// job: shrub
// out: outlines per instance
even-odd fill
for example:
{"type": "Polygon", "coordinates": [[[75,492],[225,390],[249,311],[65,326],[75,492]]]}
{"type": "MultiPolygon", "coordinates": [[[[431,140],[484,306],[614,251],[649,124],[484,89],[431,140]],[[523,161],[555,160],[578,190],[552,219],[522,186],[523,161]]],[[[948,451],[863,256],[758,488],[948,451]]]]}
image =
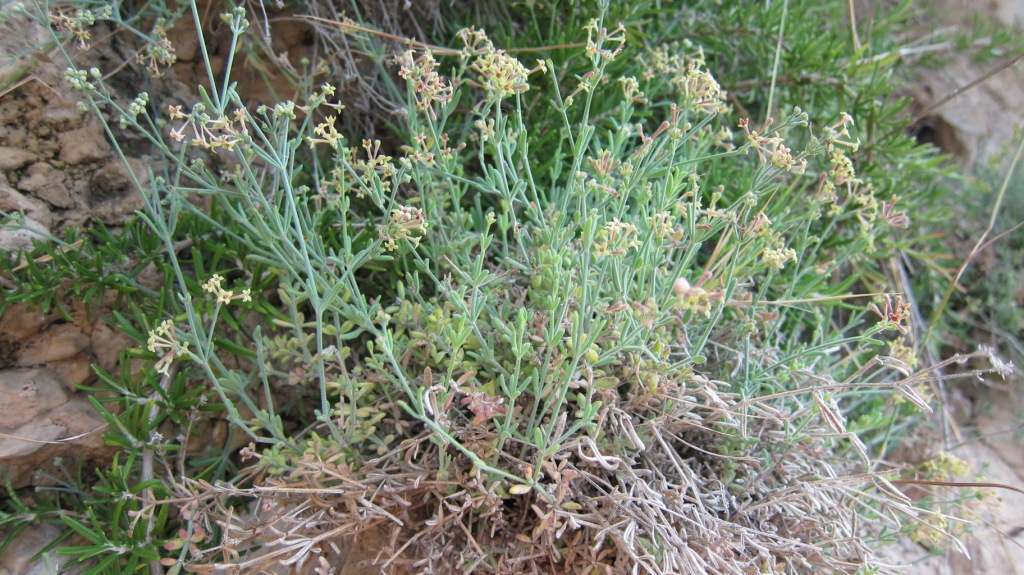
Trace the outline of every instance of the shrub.
{"type": "MultiPolygon", "coordinates": [[[[371,137],[351,139],[334,127],[345,107],[326,82],[304,100],[249,109],[228,79],[200,89],[200,102],[153,111],[142,94],[129,109],[119,107],[98,73],[70,69],[67,77],[93,111],[105,110],[147,137],[170,167],[164,176],[138,181],[147,206],[140,219],[160,242],[178,293],[152,313],[121,320],[156,362],[137,376],[102,377],[125,411],[97,406],[111,426],[106,438],[133,454],[104,474],[104,493],[126,495],[109,517],[63,515],[62,520],[92,544],[64,550],[83,559],[102,557],[99,569],[123,561],[251,572],[282,564],[331,573],[350,556],[424,572],[650,572],[654,573],[843,572],[875,569],[875,543],[919,513],[878,466],[885,431],[909,406],[929,410],[923,389],[949,362],[919,368],[908,335],[911,310],[900,294],[859,292],[910,218],[890,190],[857,171],[853,156],[862,146],[855,118],[836,109],[825,123],[780,99],[771,120],[750,119],[720,86],[700,45],[684,41],[632,45],[601,2],[567,65],[552,58],[528,63],[472,27],[458,31],[456,49],[406,49],[394,57],[404,114],[394,149],[371,137]],[[238,462],[222,457],[197,471],[186,440],[203,411],[221,410],[244,439],[238,462]],[[847,424],[847,411],[884,401],[892,415],[847,424]],[[166,416],[182,438],[165,437],[156,427],[166,416]],[[151,473],[154,459],[169,465],[163,479],[151,473]],[[197,249],[179,254],[185,232],[197,249]],[[136,465],[151,471],[133,485],[136,465]]],[[[223,15],[236,43],[248,24],[243,10],[223,15]]]]}

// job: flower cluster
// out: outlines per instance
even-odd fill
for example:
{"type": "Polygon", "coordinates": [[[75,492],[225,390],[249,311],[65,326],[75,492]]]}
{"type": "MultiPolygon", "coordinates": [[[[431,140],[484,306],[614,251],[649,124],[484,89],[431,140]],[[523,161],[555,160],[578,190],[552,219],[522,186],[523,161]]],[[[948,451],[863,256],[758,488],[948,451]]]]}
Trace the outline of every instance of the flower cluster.
{"type": "Polygon", "coordinates": [[[448,133],[444,133],[435,141],[422,132],[413,138],[417,145],[402,147],[407,153],[406,157],[401,159],[403,166],[414,163],[421,163],[428,166],[433,166],[436,162],[435,153],[428,151],[432,148],[439,148],[440,158],[444,161],[454,160],[456,153],[466,148],[466,142],[461,143],[453,148],[451,144],[451,138],[448,133]]]}
{"type": "Polygon", "coordinates": [[[460,29],[456,34],[464,47],[460,53],[461,59],[467,60],[473,56],[493,52],[494,48],[493,44],[487,36],[484,30],[478,30],[474,27],[460,29]]]}
{"type": "Polygon", "coordinates": [[[648,100],[640,87],[639,83],[634,76],[619,78],[623,93],[624,98],[638,104],[644,104],[648,103],[648,100]]]}
{"type": "Polygon", "coordinates": [[[458,36],[465,46],[460,54],[464,61],[475,56],[474,62],[468,67],[479,75],[479,81],[473,83],[484,89],[492,101],[499,101],[517,93],[529,90],[527,78],[536,71],[546,71],[546,65],[541,61],[532,69],[527,69],[519,60],[503,51],[495,48],[482,29],[469,28],[458,31],[458,36]]]}
{"type": "MultiPolygon", "coordinates": [[[[326,144],[336,151],[341,149],[345,140],[344,136],[338,132],[334,125],[337,119],[337,115],[327,115],[313,130],[315,137],[307,137],[307,142],[311,149],[317,144],[326,144]]],[[[324,105],[340,113],[346,107],[340,103],[332,103],[327,100],[335,95],[336,88],[328,83],[323,83],[320,91],[310,96],[308,103],[310,109],[324,105]]]]}
{"type": "Polygon", "coordinates": [[[241,300],[244,302],[250,302],[252,298],[250,289],[243,289],[240,293],[236,294],[230,290],[227,290],[222,287],[223,277],[218,274],[214,274],[202,287],[204,291],[211,293],[216,295],[217,304],[227,304],[234,300],[241,300]]]}
{"type": "Polygon", "coordinates": [[[50,15],[51,20],[59,32],[72,34],[78,42],[79,49],[83,51],[89,49],[89,42],[91,35],[87,28],[93,26],[97,20],[110,19],[113,15],[113,7],[108,5],[96,10],[87,10],[79,9],[71,13],[61,11],[50,15]]]}
{"type": "MultiPolygon", "coordinates": [[[[319,143],[326,143],[334,148],[338,152],[334,156],[334,165],[329,171],[329,177],[323,179],[319,190],[319,197],[331,203],[340,196],[354,190],[357,197],[362,198],[369,194],[373,197],[379,198],[389,196],[393,186],[409,181],[411,177],[408,173],[400,172],[390,155],[383,153],[381,140],[362,139],[362,146],[367,158],[360,158],[360,148],[343,146],[344,137],[333,128],[334,117],[330,117],[314,129],[314,133],[321,138],[306,139],[312,147],[319,143]]],[[[415,159],[430,164],[433,160],[432,155],[422,154],[417,155],[415,152],[399,159],[402,167],[409,167],[415,159]]],[[[412,149],[407,146],[402,148],[408,152],[412,149]]]]}
{"type": "Polygon", "coordinates": [[[910,224],[910,219],[904,211],[895,211],[895,205],[902,199],[898,196],[893,196],[891,202],[883,201],[881,204],[881,216],[888,224],[896,228],[907,228],[910,224]]]}
{"type": "Polygon", "coordinates": [[[503,397],[492,396],[485,392],[473,390],[465,393],[467,395],[460,400],[461,405],[466,406],[474,415],[472,422],[473,425],[480,425],[485,421],[499,415],[503,415],[507,413],[507,406],[503,405],[504,401],[503,397]]]}
{"type": "Polygon", "coordinates": [[[777,247],[775,248],[766,248],[762,253],[762,261],[772,268],[779,270],[783,269],[789,260],[796,260],[796,252],[791,248],[777,247]]]}
{"type": "Polygon", "coordinates": [[[682,233],[675,229],[673,216],[668,212],[658,212],[649,217],[648,220],[654,233],[655,237],[661,240],[671,239],[677,241],[682,237],[682,233]]]}
{"type": "Polygon", "coordinates": [[[385,224],[381,226],[378,232],[379,237],[388,251],[393,251],[397,249],[397,242],[403,239],[409,240],[414,246],[418,246],[422,235],[426,233],[428,223],[421,209],[410,206],[404,206],[392,210],[390,220],[385,224]]]}
{"type": "Polygon", "coordinates": [[[191,128],[191,144],[212,151],[222,148],[232,152],[236,146],[248,133],[247,122],[247,111],[241,108],[235,110],[230,119],[225,116],[215,119],[206,114],[205,104],[197,103],[189,114],[182,113],[182,105],[169,106],[169,112],[172,120],[185,120],[178,128],[170,130],[170,137],[176,141],[181,142],[186,138],[186,129],[191,128]]]}
{"type": "Polygon", "coordinates": [[[314,134],[320,137],[316,138],[308,137],[307,141],[312,148],[319,143],[324,143],[336,150],[342,146],[345,140],[344,136],[338,132],[334,125],[338,117],[332,115],[325,118],[324,122],[319,123],[313,130],[314,134]]]}
{"type": "Polygon", "coordinates": [[[843,112],[839,121],[832,125],[824,129],[824,138],[826,145],[826,150],[829,154],[838,147],[846,147],[855,153],[859,147],[860,143],[859,138],[855,141],[848,139],[852,137],[847,127],[855,124],[853,117],[849,113],[843,112]]]}
{"type": "Polygon", "coordinates": [[[356,169],[362,172],[363,177],[359,183],[362,187],[356,192],[360,197],[367,192],[365,186],[379,184],[381,194],[390,194],[392,184],[391,180],[398,172],[392,157],[381,152],[381,141],[365,139],[362,142],[362,148],[366,151],[367,160],[354,159],[352,163],[356,169]]]}
{"type": "Polygon", "coordinates": [[[486,142],[495,137],[495,126],[494,119],[492,118],[486,121],[482,120],[475,120],[474,125],[480,132],[479,138],[481,142],[486,142]]]}
{"type": "Polygon", "coordinates": [[[773,269],[782,270],[788,261],[797,259],[797,255],[794,249],[786,247],[782,234],[772,227],[773,221],[761,210],[743,229],[743,233],[755,236],[764,240],[767,244],[761,254],[761,261],[773,269]]]}
{"type": "Polygon", "coordinates": [[[134,123],[136,118],[138,115],[147,113],[147,106],[150,100],[148,93],[142,92],[135,98],[129,106],[127,114],[120,117],[120,126],[125,129],[129,122],[134,123]]]}
{"type": "Polygon", "coordinates": [[[829,160],[830,168],[823,176],[815,197],[820,203],[834,203],[833,213],[839,211],[837,189],[845,188],[849,196],[853,196],[856,189],[862,182],[857,176],[851,160],[846,153],[847,148],[853,153],[859,148],[860,142],[851,140],[849,129],[854,123],[853,117],[844,112],[836,123],[824,129],[825,150],[829,160]]]}
{"type": "Polygon", "coordinates": [[[528,91],[529,87],[526,81],[530,71],[514,57],[501,50],[495,50],[477,59],[471,68],[475,70],[480,75],[482,87],[495,98],[499,100],[513,95],[518,92],[528,91]]]}
{"type": "Polygon", "coordinates": [[[674,88],[682,97],[682,108],[708,114],[728,112],[729,108],[725,102],[727,94],[713,76],[706,70],[705,57],[701,48],[691,51],[688,55],[685,51],[693,47],[687,44],[681,46],[676,44],[658,46],[650,52],[650,63],[644,77],[645,81],[658,77],[667,77],[674,88]]]}
{"type": "Polygon", "coordinates": [[[918,367],[919,360],[913,347],[905,344],[906,337],[900,337],[889,342],[889,347],[887,352],[887,356],[898,361],[907,369],[912,371],[918,367]]]}
{"type": "Polygon", "coordinates": [[[78,70],[70,68],[65,71],[65,79],[76,89],[85,92],[93,91],[97,87],[89,80],[90,74],[94,79],[101,76],[97,68],[92,68],[88,73],[84,70],[78,70]]]}
{"type": "Polygon", "coordinates": [[[640,245],[637,227],[630,223],[623,223],[618,218],[614,218],[606,223],[602,229],[598,231],[595,243],[595,253],[600,256],[610,255],[617,256],[625,255],[629,249],[637,249],[640,245]]]}
{"type": "Polygon", "coordinates": [[[910,319],[911,315],[910,305],[903,300],[901,296],[897,296],[894,303],[888,294],[882,299],[883,307],[881,310],[876,304],[872,303],[870,307],[881,319],[878,325],[884,330],[898,331],[903,334],[908,334],[909,327],[903,323],[910,319]]]}
{"type": "MultiPolygon", "coordinates": [[[[880,220],[895,228],[907,228],[910,224],[910,219],[906,212],[896,210],[895,206],[900,200],[899,196],[893,196],[891,201],[878,200],[874,186],[870,184],[864,184],[858,180],[853,185],[849,187],[848,200],[845,205],[857,205],[854,210],[861,228],[861,236],[867,240],[866,252],[872,252],[876,249],[874,244],[875,236],[871,233],[880,220]]],[[[838,210],[838,206],[834,209],[838,210]]]]}
{"type": "Polygon", "coordinates": [[[588,36],[586,44],[586,52],[589,57],[599,57],[609,61],[613,60],[622,52],[625,42],[625,27],[620,23],[610,34],[606,28],[599,28],[599,23],[597,19],[593,19],[584,27],[587,31],[588,36]],[[616,44],[615,48],[610,50],[604,47],[605,42],[611,42],[616,44]]]}
{"type": "Polygon", "coordinates": [[[155,366],[157,372],[169,376],[169,369],[171,364],[177,356],[188,352],[188,343],[178,340],[174,325],[171,320],[165,320],[154,329],[149,331],[149,336],[146,349],[154,353],[163,353],[162,357],[158,360],[155,366]]]}
{"type": "Polygon", "coordinates": [[[146,68],[155,79],[164,76],[161,67],[166,68],[177,62],[175,50],[166,34],[166,19],[160,18],[155,23],[152,34],[153,38],[143,51],[136,55],[136,63],[145,64],[146,68]]]}
{"type": "Polygon", "coordinates": [[[796,174],[802,174],[806,171],[807,163],[806,159],[794,157],[791,149],[785,146],[782,137],[767,134],[773,121],[770,117],[759,130],[751,129],[749,123],[749,119],[740,119],[739,127],[743,129],[751,146],[757,153],[760,159],[764,162],[770,161],[774,167],[796,174]]]}
{"type": "Polygon", "coordinates": [[[591,168],[597,176],[606,177],[612,175],[615,170],[621,165],[621,161],[613,157],[612,153],[604,149],[599,150],[597,158],[587,157],[586,159],[591,168]]]}
{"type": "Polygon", "coordinates": [[[436,72],[437,63],[433,56],[430,52],[424,52],[418,57],[414,57],[414,53],[411,49],[398,58],[400,66],[399,76],[409,82],[416,97],[417,107],[421,110],[428,112],[431,120],[437,120],[437,115],[433,107],[434,102],[443,105],[452,100],[453,86],[436,72]]]}

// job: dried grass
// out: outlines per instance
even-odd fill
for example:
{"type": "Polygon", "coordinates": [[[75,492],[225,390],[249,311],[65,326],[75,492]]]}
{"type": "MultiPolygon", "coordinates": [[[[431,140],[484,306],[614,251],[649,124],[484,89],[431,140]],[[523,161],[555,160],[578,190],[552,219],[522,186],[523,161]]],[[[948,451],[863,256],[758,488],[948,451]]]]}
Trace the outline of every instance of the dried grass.
{"type": "Polygon", "coordinates": [[[348,133],[381,134],[387,125],[394,122],[395,116],[403,113],[401,106],[381,83],[381,75],[376,68],[382,59],[394,56],[407,48],[406,40],[426,41],[428,31],[433,31],[443,21],[441,12],[442,0],[379,0],[375,2],[352,2],[344,0],[306,0],[302,12],[316,31],[316,37],[325,47],[325,54],[320,60],[330,68],[330,74],[338,89],[338,95],[349,111],[340,118],[345,122],[356,122],[348,133]],[[378,47],[387,51],[382,53],[371,53],[369,46],[378,47]],[[357,17],[362,24],[358,25],[350,17],[357,17]]]}
{"type": "MultiPolygon", "coordinates": [[[[659,394],[605,392],[599,432],[572,440],[542,463],[541,480],[525,495],[509,495],[501,483],[487,480],[466,458],[424,432],[356,470],[345,464],[341,453],[311,450],[299,467],[286,476],[272,477],[254,465],[251,489],[193,481],[178,486],[189,501],[184,510],[210,532],[218,528],[224,537],[192,567],[199,572],[352,574],[357,573],[418,573],[543,574],[644,573],[653,574],[854,573],[870,567],[885,570],[866,541],[881,529],[898,530],[909,516],[925,522],[929,513],[918,508],[881,473],[871,471],[862,454],[844,454],[835,444],[843,417],[833,401],[823,408],[820,379],[803,373],[801,392],[761,401],[744,401],[724,383],[699,377],[662,388],[659,394]],[[440,450],[447,450],[452,467],[439,470],[440,450]]],[[[492,449],[498,435],[456,415],[451,428],[455,437],[481,455],[492,449]]],[[[909,391],[926,384],[935,370],[990,354],[984,349],[885,386],[909,391]]],[[[529,463],[504,456],[509,471],[528,475],[529,463]]]]}

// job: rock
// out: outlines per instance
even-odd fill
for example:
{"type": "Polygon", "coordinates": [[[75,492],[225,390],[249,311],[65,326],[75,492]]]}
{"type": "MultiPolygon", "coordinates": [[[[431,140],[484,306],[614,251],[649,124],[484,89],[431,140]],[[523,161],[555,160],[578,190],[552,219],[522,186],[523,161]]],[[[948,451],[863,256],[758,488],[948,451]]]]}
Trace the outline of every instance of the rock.
{"type": "MultiPolygon", "coordinates": [[[[992,574],[1007,573],[1006,565],[1024,566],[1024,531],[1024,505],[1020,505],[1022,495],[1008,490],[987,490],[985,499],[970,509],[980,517],[982,523],[993,528],[989,530],[977,529],[968,540],[971,560],[958,555],[952,565],[955,573],[988,573],[992,574]]],[[[1020,487],[1024,479],[1003,458],[997,450],[990,449],[987,445],[973,445],[968,449],[962,450],[965,457],[975,465],[975,469],[984,470],[986,480],[1020,487]]],[[[992,442],[1018,447],[1013,451],[1019,459],[1020,449],[1018,442],[1005,440],[992,442]]],[[[1010,426],[1002,429],[1014,429],[1018,424],[1019,413],[1009,418],[1010,426]]]]}
{"type": "Polygon", "coordinates": [[[94,207],[99,204],[113,200],[118,200],[132,192],[133,182],[127,167],[120,159],[114,159],[108,162],[94,173],[90,182],[90,187],[88,192],[89,204],[94,207]]]}
{"type": "Polygon", "coordinates": [[[0,336],[5,337],[12,341],[21,342],[26,340],[31,336],[37,333],[44,327],[53,321],[54,317],[46,314],[22,302],[11,305],[0,317],[0,336]]]}
{"type": "Polygon", "coordinates": [[[22,222],[16,226],[8,226],[0,229],[0,251],[18,252],[31,249],[33,240],[47,241],[50,236],[50,230],[40,222],[28,217],[22,222]]]}
{"type": "Polygon", "coordinates": [[[174,48],[177,61],[184,62],[192,62],[197,56],[199,47],[198,38],[192,19],[182,19],[173,27],[167,33],[167,37],[174,48]]]}
{"type": "Polygon", "coordinates": [[[69,397],[69,401],[48,413],[47,417],[54,423],[63,427],[66,431],[65,437],[76,437],[64,445],[73,448],[74,453],[92,457],[108,451],[101,435],[107,424],[83,395],[76,394],[69,397]]]}
{"type": "Polygon", "coordinates": [[[216,77],[220,76],[224,71],[226,66],[226,61],[224,56],[216,55],[211,55],[209,60],[210,60],[209,66],[210,70],[214,75],[216,77]]]}
{"type": "Polygon", "coordinates": [[[18,356],[17,365],[21,367],[29,367],[39,365],[46,365],[54,361],[71,358],[88,349],[91,339],[77,327],[70,324],[62,324],[42,332],[25,344],[18,356]]]}
{"type": "Polygon", "coordinates": [[[305,44],[311,44],[314,36],[312,27],[306,22],[295,20],[281,20],[274,23],[271,30],[274,43],[275,53],[284,52],[305,44]]]}
{"type": "Polygon", "coordinates": [[[24,191],[32,192],[34,196],[54,206],[67,209],[74,206],[74,202],[64,184],[65,174],[47,163],[39,162],[30,166],[25,175],[18,183],[18,188],[24,191]]]}
{"type": "Polygon", "coordinates": [[[66,163],[71,165],[101,161],[111,156],[111,150],[98,123],[93,122],[81,128],[62,133],[58,137],[61,147],[60,158],[66,163]]]}
{"type": "Polygon", "coordinates": [[[37,156],[33,153],[27,150],[15,147],[0,147],[0,170],[9,170],[16,169],[36,160],[37,156]]]}
{"type": "Polygon", "coordinates": [[[0,371],[0,384],[5,400],[0,406],[0,433],[4,434],[0,440],[0,470],[6,473],[15,488],[25,487],[37,481],[37,471],[53,472],[56,457],[71,457],[93,460],[108,455],[109,448],[105,446],[101,434],[105,424],[84,396],[64,393],[65,383],[51,369],[11,369],[0,371]]]}
{"type": "Polygon", "coordinates": [[[164,286],[165,275],[152,261],[136,275],[135,279],[140,285],[153,290],[158,290],[164,286]]]}
{"type": "Polygon", "coordinates": [[[49,575],[54,573],[69,574],[82,572],[69,557],[58,556],[51,551],[49,555],[49,566],[46,559],[41,558],[33,563],[32,558],[61,535],[62,529],[56,526],[44,523],[29,526],[18,534],[6,551],[0,558],[0,574],[5,572],[14,575],[49,575]]]}
{"type": "Polygon", "coordinates": [[[10,214],[22,211],[30,218],[42,224],[44,228],[49,228],[53,223],[53,216],[46,204],[37,199],[26,196],[8,185],[0,182],[0,210],[10,214]]]}
{"type": "MultiPolygon", "coordinates": [[[[46,467],[52,467],[52,460],[62,449],[65,450],[70,446],[59,441],[66,436],[66,428],[47,420],[48,411],[32,409],[31,413],[38,414],[35,420],[13,429],[0,428],[4,435],[0,442],[0,468],[16,489],[33,484],[36,478],[36,472],[46,467]]],[[[4,416],[11,415],[5,405],[1,411],[4,416]]],[[[0,378],[7,376],[5,372],[0,374],[0,378]]]]}
{"type": "MultiPolygon", "coordinates": [[[[32,563],[24,573],[24,575],[54,575],[59,573],[61,575],[80,575],[84,572],[82,564],[77,562],[72,558],[58,555],[54,552],[51,552],[32,563]]],[[[84,540],[81,544],[88,544],[84,540]]]]}
{"type": "Polygon", "coordinates": [[[126,347],[140,347],[137,343],[124,333],[114,330],[101,319],[97,319],[93,324],[91,339],[91,346],[97,365],[106,372],[114,372],[120,364],[121,351],[126,347]]]}
{"type": "MultiPolygon", "coordinates": [[[[1001,464],[1009,468],[1018,479],[1011,484],[1020,485],[1024,480],[1024,452],[1019,441],[1004,440],[1011,430],[1020,429],[1020,414],[1024,412],[1024,400],[1018,391],[1012,389],[1008,392],[991,390],[986,397],[978,399],[978,413],[976,417],[977,430],[986,446],[993,454],[993,459],[998,458],[1001,464]]],[[[1024,527],[1024,506],[1019,506],[1021,513],[1019,526],[1024,527]]]]}
{"type": "Polygon", "coordinates": [[[6,377],[0,380],[0,397],[4,398],[0,406],[0,427],[10,429],[18,428],[37,419],[44,413],[65,403],[67,399],[63,384],[54,372],[46,369],[31,369],[27,370],[5,370],[6,377]]]}
{"type": "Polygon", "coordinates": [[[74,105],[65,105],[63,106],[48,106],[41,111],[41,121],[49,125],[56,126],[61,126],[72,125],[79,122],[82,115],[74,105]]]}
{"type": "Polygon", "coordinates": [[[27,130],[19,126],[12,126],[8,125],[3,127],[0,131],[0,139],[9,146],[21,148],[34,147],[30,145],[27,130]]]}
{"type": "Polygon", "coordinates": [[[77,385],[87,385],[93,381],[96,376],[92,369],[92,365],[90,354],[86,353],[81,353],[73,357],[61,360],[49,362],[48,367],[55,372],[62,381],[68,386],[68,390],[73,392],[77,385]]]}
{"type": "MultiPolygon", "coordinates": [[[[109,162],[93,174],[88,194],[88,201],[96,218],[109,225],[122,225],[133,216],[136,211],[144,208],[140,193],[136,188],[124,162],[118,159],[109,162]]],[[[130,157],[129,164],[142,184],[148,181],[144,162],[130,157]]]]}

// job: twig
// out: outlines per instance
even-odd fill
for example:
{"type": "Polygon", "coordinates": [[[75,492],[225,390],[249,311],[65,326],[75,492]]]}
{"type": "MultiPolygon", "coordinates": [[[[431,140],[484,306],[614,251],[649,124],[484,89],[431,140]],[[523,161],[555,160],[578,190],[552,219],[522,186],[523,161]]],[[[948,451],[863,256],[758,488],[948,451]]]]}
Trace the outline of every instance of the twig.
{"type": "MultiPolygon", "coordinates": [[[[931,114],[937,109],[954,99],[963,93],[977,86],[996,74],[1012,66],[1024,57],[1024,50],[985,73],[970,82],[951,91],[941,98],[916,114],[905,125],[910,126],[931,114]]],[[[882,139],[884,140],[889,138],[904,127],[897,126],[884,135],[882,139]]]]}
{"type": "Polygon", "coordinates": [[[771,79],[771,83],[768,96],[768,100],[766,108],[766,120],[772,117],[772,112],[774,101],[776,83],[780,58],[785,31],[786,22],[788,11],[788,0],[785,0],[783,4],[782,13],[780,21],[780,28],[774,56],[771,79]]]}
{"type": "Polygon", "coordinates": [[[984,487],[1001,489],[1013,491],[1024,495],[1024,489],[1019,488],[1004,484],[987,482],[966,482],[944,481],[916,480],[890,480],[891,483],[896,484],[923,485],[961,487],[984,487]]]}
{"type": "Polygon", "coordinates": [[[937,323],[938,319],[944,311],[955,288],[971,261],[986,247],[991,244],[985,241],[994,228],[1002,204],[1011,180],[1018,164],[1024,154],[1024,137],[1022,137],[1014,156],[1005,176],[992,208],[988,225],[963,263],[947,289],[940,303],[935,309],[930,320],[929,332],[937,323]]]}
{"type": "MultiPolygon", "coordinates": [[[[423,42],[408,38],[403,38],[396,35],[358,25],[350,22],[338,21],[307,15],[296,15],[298,19],[312,20],[320,23],[342,28],[345,32],[361,32],[373,35],[412,47],[431,52],[433,54],[447,56],[455,56],[460,55],[462,51],[423,42]]],[[[537,47],[515,48],[504,49],[507,52],[512,53],[533,52],[582,47],[587,46],[584,42],[563,44],[537,47]]]]}

